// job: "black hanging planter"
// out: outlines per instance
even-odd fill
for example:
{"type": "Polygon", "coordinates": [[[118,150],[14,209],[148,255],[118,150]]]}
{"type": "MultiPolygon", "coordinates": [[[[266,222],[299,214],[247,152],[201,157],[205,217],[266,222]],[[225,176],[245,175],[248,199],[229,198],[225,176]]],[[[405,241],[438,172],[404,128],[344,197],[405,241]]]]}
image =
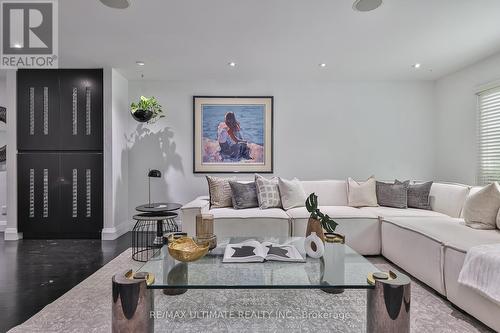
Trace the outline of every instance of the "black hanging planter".
{"type": "Polygon", "coordinates": [[[148,110],[139,109],[134,112],[131,112],[132,115],[135,120],[139,122],[147,122],[152,119],[153,113],[153,111],[149,110],[148,110]]]}

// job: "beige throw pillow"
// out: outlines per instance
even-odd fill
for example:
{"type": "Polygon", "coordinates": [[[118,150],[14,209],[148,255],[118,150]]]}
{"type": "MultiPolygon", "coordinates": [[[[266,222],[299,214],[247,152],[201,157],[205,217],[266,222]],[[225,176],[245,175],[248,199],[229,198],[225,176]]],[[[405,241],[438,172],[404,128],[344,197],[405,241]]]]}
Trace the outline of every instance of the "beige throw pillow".
{"type": "Polygon", "coordinates": [[[235,181],[235,178],[223,178],[210,176],[206,176],[208,183],[209,192],[210,200],[210,208],[215,208],[232,207],[232,193],[229,181],[235,181]]]}
{"type": "Polygon", "coordinates": [[[282,205],[285,210],[297,207],[304,207],[307,196],[304,190],[300,181],[296,177],[292,180],[286,180],[279,177],[278,184],[282,205]]]}
{"type": "Polygon", "coordinates": [[[494,182],[486,186],[478,192],[473,194],[468,197],[464,205],[463,211],[463,215],[466,225],[475,229],[496,229],[499,222],[497,217],[500,209],[500,189],[498,183],[494,182]]]}
{"type": "Polygon", "coordinates": [[[367,181],[363,182],[358,182],[352,179],[353,178],[348,178],[348,205],[352,207],[373,207],[378,206],[377,200],[376,187],[376,181],[373,175],[367,181]]]}

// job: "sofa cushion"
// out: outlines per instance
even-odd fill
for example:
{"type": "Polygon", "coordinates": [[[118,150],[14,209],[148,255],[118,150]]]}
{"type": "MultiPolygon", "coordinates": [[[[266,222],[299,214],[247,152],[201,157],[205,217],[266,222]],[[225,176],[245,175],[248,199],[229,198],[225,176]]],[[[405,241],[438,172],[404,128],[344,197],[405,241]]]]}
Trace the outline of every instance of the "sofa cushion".
{"type": "Polygon", "coordinates": [[[382,223],[390,223],[411,231],[416,232],[452,248],[465,251],[474,246],[483,244],[500,243],[500,230],[478,230],[467,227],[462,219],[446,217],[428,217],[424,218],[408,217],[385,218],[382,223]]]}
{"type": "MultiPolygon", "coordinates": [[[[484,187],[480,186],[474,186],[472,187],[471,187],[467,195],[466,199],[478,192],[484,187]]],[[[463,216],[464,210],[462,209],[460,217],[463,218],[463,216]]]]}
{"type": "Polygon", "coordinates": [[[292,180],[287,180],[280,178],[278,180],[278,185],[283,209],[287,210],[296,207],[301,207],[305,206],[305,202],[307,198],[307,196],[304,190],[300,181],[296,177],[292,180]]]}
{"type": "Polygon", "coordinates": [[[358,182],[351,178],[348,178],[347,185],[348,205],[352,207],[377,206],[376,183],[374,176],[372,176],[364,182],[358,182]]]}
{"type": "MultiPolygon", "coordinates": [[[[432,181],[428,182],[422,183],[417,183],[409,185],[408,189],[407,198],[408,199],[407,203],[407,207],[420,209],[431,210],[429,199],[429,195],[431,187],[433,183],[432,181]]],[[[394,184],[405,184],[410,182],[408,181],[402,182],[396,179],[394,184]]]]}
{"type": "Polygon", "coordinates": [[[241,209],[225,208],[214,208],[207,211],[208,214],[213,214],[214,219],[220,219],[231,218],[229,219],[238,218],[243,218],[241,219],[249,218],[272,219],[289,219],[289,217],[285,211],[279,208],[271,208],[263,210],[256,208],[241,209]]]}
{"type": "Polygon", "coordinates": [[[486,186],[479,191],[467,197],[463,209],[463,216],[467,226],[476,229],[497,229],[497,217],[500,207],[500,191],[497,181],[486,186]]]}
{"type": "Polygon", "coordinates": [[[224,178],[210,176],[206,176],[208,184],[209,193],[210,199],[210,203],[211,207],[232,207],[232,197],[231,188],[229,184],[229,180],[233,181],[237,180],[233,177],[228,179],[224,178]]]}
{"type": "MultiPolygon", "coordinates": [[[[356,208],[345,206],[319,206],[320,211],[325,214],[328,214],[332,219],[339,218],[370,218],[377,219],[377,216],[375,214],[356,208]]],[[[289,216],[294,219],[305,219],[309,218],[310,214],[305,207],[299,207],[285,211],[289,216]]]]}
{"type": "Polygon", "coordinates": [[[231,187],[233,208],[238,209],[244,209],[249,208],[258,207],[258,203],[256,186],[255,182],[246,183],[242,183],[233,181],[229,181],[230,187],[231,187]]]}
{"type": "Polygon", "coordinates": [[[308,195],[314,192],[318,197],[318,204],[321,206],[347,206],[347,185],[345,180],[322,180],[320,181],[301,181],[305,192],[308,195]]]}
{"type": "Polygon", "coordinates": [[[281,208],[282,205],[278,185],[278,178],[274,177],[270,179],[267,179],[261,176],[262,175],[255,174],[255,180],[257,192],[258,201],[260,209],[277,208],[281,208]]]}
{"type": "Polygon", "coordinates": [[[443,213],[451,217],[456,218],[461,216],[461,212],[466,198],[469,192],[469,186],[457,184],[433,183],[431,188],[430,195],[430,201],[432,210],[443,213]]]}
{"type": "Polygon", "coordinates": [[[409,181],[399,184],[388,183],[376,181],[376,191],[378,204],[381,206],[391,207],[398,208],[407,208],[408,193],[409,181]]]}
{"type": "Polygon", "coordinates": [[[447,215],[437,212],[431,210],[427,210],[412,208],[402,209],[390,207],[364,207],[359,209],[371,213],[379,217],[385,218],[388,217],[446,217],[447,215]]]}

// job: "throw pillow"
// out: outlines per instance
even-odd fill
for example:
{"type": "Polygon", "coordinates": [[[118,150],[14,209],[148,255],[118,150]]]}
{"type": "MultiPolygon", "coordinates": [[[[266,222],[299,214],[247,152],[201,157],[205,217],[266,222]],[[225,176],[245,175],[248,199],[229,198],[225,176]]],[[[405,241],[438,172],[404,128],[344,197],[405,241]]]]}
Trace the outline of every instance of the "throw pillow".
{"type": "MultiPolygon", "coordinates": [[[[408,192],[408,199],[407,204],[409,208],[414,208],[427,210],[431,210],[431,208],[429,196],[433,181],[428,182],[409,185],[408,192]]],[[[402,182],[396,179],[394,184],[403,184],[410,181],[402,182]]]]}
{"type": "Polygon", "coordinates": [[[463,215],[466,225],[475,229],[496,229],[497,225],[497,217],[500,207],[500,191],[498,183],[494,182],[486,186],[478,192],[473,194],[468,197],[464,205],[463,211],[463,215]]]}
{"type": "Polygon", "coordinates": [[[358,182],[352,179],[353,178],[348,178],[348,205],[352,207],[364,207],[366,206],[371,207],[378,206],[377,202],[376,183],[374,176],[371,176],[367,181],[363,182],[358,182]]]}
{"type": "Polygon", "coordinates": [[[235,178],[228,179],[224,178],[209,176],[205,176],[208,182],[210,202],[210,208],[215,208],[232,207],[232,199],[231,188],[229,184],[229,180],[235,180],[235,178]]]}
{"type": "Polygon", "coordinates": [[[258,207],[258,202],[257,195],[256,186],[255,182],[247,183],[241,183],[234,181],[228,181],[231,188],[232,196],[232,200],[233,208],[240,209],[258,207]]]}
{"type": "Polygon", "coordinates": [[[287,210],[292,208],[299,207],[304,207],[307,196],[299,180],[296,178],[292,180],[287,180],[280,178],[278,180],[278,185],[283,209],[287,210]]]}
{"type": "Polygon", "coordinates": [[[255,174],[255,179],[257,194],[258,201],[260,209],[277,208],[283,207],[282,206],[278,184],[278,178],[275,177],[270,179],[267,179],[261,176],[262,175],[255,174]]]}
{"type": "Polygon", "coordinates": [[[377,201],[380,206],[384,206],[398,208],[407,208],[407,196],[409,184],[409,181],[405,182],[401,184],[393,184],[376,181],[376,189],[377,201]]]}

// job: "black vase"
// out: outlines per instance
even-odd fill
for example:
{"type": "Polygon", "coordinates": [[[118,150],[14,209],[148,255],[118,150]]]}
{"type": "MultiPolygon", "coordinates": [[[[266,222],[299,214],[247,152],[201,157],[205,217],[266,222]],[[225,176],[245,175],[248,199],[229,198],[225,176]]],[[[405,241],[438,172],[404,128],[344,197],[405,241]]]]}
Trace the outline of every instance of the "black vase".
{"type": "Polygon", "coordinates": [[[132,115],[135,120],[139,122],[147,122],[152,119],[153,113],[151,110],[147,110],[139,109],[134,112],[131,112],[132,115]]]}

